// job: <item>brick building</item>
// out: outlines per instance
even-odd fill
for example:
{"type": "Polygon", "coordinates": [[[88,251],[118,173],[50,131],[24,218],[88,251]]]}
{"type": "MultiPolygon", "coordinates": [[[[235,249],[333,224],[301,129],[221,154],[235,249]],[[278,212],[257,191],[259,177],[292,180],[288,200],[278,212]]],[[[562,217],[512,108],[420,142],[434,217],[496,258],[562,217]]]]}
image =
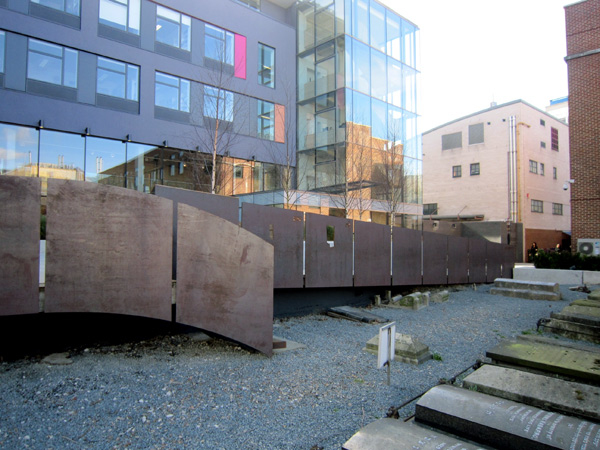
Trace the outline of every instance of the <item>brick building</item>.
{"type": "Polygon", "coordinates": [[[569,91],[569,113],[570,135],[571,176],[574,181],[571,185],[572,229],[573,246],[577,244],[578,239],[600,239],[600,25],[600,0],[587,0],[565,7],[566,15],[567,56],[569,91]]]}

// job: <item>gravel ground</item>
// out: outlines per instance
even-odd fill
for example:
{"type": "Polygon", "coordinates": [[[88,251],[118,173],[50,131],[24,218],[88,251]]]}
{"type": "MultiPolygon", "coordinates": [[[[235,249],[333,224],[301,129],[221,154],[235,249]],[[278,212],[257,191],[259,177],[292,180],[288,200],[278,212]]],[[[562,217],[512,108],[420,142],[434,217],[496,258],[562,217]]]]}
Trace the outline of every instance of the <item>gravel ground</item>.
{"type": "MultiPolygon", "coordinates": [[[[369,310],[397,323],[397,332],[411,335],[428,345],[442,360],[431,360],[419,366],[393,362],[390,387],[385,370],[376,370],[376,357],[362,350],[368,340],[378,334],[379,325],[371,325],[317,315],[274,321],[274,335],[304,344],[307,348],[277,354],[269,358],[218,339],[202,341],[193,333],[167,334],[110,345],[93,344],[83,348],[74,344],[70,351],[72,365],[52,366],[42,363],[39,356],[27,356],[15,361],[0,363],[0,449],[273,449],[336,450],[363,426],[385,416],[390,407],[398,406],[437,384],[441,378],[450,378],[472,365],[501,340],[535,328],[537,320],[563,308],[568,302],[586,295],[561,287],[564,300],[559,302],[533,301],[489,295],[490,284],[453,289],[449,301],[413,311],[381,307],[369,310]]],[[[401,418],[412,414],[415,407],[411,404],[400,411],[401,418]]]]}

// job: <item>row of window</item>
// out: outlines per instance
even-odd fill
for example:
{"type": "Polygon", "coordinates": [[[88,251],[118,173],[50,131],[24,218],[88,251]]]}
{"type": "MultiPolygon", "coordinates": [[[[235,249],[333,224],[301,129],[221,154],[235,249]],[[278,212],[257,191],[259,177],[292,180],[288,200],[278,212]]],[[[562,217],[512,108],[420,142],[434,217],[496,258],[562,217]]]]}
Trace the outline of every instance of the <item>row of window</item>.
{"type": "MultiPolygon", "coordinates": [[[[470,176],[475,176],[480,175],[480,163],[474,163],[470,164],[470,176]]],[[[462,177],[462,167],[461,165],[457,165],[452,167],[452,176],[453,178],[457,178],[462,177]]]]}
{"type": "MultiPolygon", "coordinates": [[[[192,44],[192,17],[159,5],[156,6],[155,41],[186,52],[190,52],[192,44]]],[[[140,34],[141,9],[141,0],[99,0],[99,23],[114,29],[137,36],[140,34]]],[[[236,50],[244,54],[244,61],[246,49],[236,43],[236,34],[205,22],[204,57],[232,66],[236,63],[235,54],[236,50]]],[[[275,49],[259,42],[258,83],[271,88],[275,88],[275,49]]],[[[31,0],[33,3],[75,16],[80,16],[80,0],[31,0]]],[[[256,1],[245,1],[252,7],[258,8],[260,4],[256,1]]],[[[240,74],[235,75],[245,79],[245,67],[240,74]]]]}
{"type": "MultiPolygon", "coordinates": [[[[538,213],[544,213],[544,202],[540,200],[536,200],[532,199],[531,202],[531,212],[538,213]]],[[[552,203],[552,215],[563,215],[563,204],[557,203],[552,203]]]]}
{"type": "MultiPolygon", "coordinates": [[[[545,164],[543,163],[532,160],[529,160],[529,172],[533,174],[538,174],[544,176],[545,174],[545,164]]],[[[558,178],[557,173],[557,167],[553,167],[553,179],[557,179],[558,178]]]]}

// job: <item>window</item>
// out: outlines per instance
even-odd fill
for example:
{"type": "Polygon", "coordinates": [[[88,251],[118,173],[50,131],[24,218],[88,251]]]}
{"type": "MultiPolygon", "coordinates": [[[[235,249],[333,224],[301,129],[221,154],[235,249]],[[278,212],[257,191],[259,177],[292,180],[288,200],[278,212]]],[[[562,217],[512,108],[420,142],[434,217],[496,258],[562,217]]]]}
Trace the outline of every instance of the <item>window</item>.
{"type": "Polygon", "coordinates": [[[47,7],[78,16],[80,15],[80,0],[31,0],[31,2],[47,7]]]}
{"type": "Polygon", "coordinates": [[[558,203],[553,203],[553,207],[552,214],[555,215],[563,215],[563,205],[558,203]]]}
{"type": "Polygon", "coordinates": [[[236,0],[239,2],[248,6],[253,9],[258,10],[260,10],[260,0],[236,0]]]}
{"type": "Polygon", "coordinates": [[[0,31],[0,73],[3,73],[4,71],[5,49],[5,33],[4,31],[0,31]]]}
{"type": "Polygon", "coordinates": [[[73,88],[77,88],[77,74],[78,52],[74,50],[69,49],[56,45],[47,43],[33,39],[29,39],[27,77],[28,79],[40,81],[73,88]]]}
{"type": "Polygon", "coordinates": [[[445,150],[457,148],[462,148],[462,132],[458,132],[452,134],[442,135],[442,150],[445,150]]]}
{"type": "Polygon", "coordinates": [[[538,164],[536,161],[530,160],[529,161],[529,172],[535,174],[539,173],[538,172],[538,164]]]}
{"type": "Polygon", "coordinates": [[[97,66],[97,84],[96,93],[125,99],[127,100],[138,101],[139,91],[139,67],[110,59],[98,57],[97,66]]]}
{"type": "Polygon", "coordinates": [[[235,47],[234,40],[234,34],[214,26],[206,24],[205,29],[205,57],[230,65],[234,65],[234,51],[235,47]]]}
{"type": "Polygon", "coordinates": [[[469,125],[468,134],[469,132],[469,145],[479,144],[484,143],[484,123],[478,123],[480,124],[469,125]]]}
{"type": "Polygon", "coordinates": [[[470,164],[470,174],[471,176],[480,175],[480,163],[472,163],[474,164],[470,164]]]}
{"type": "Polygon", "coordinates": [[[259,43],[258,82],[262,85],[273,88],[275,87],[275,49],[259,43]]]}
{"type": "Polygon", "coordinates": [[[557,151],[559,150],[559,146],[558,129],[551,127],[551,149],[557,151]]]}
{"type": "Polygon", "coordinates": [[[462,169],[460,165],[456,166],[453,166],[452,169],[452,177],[454,178],[461,177],[462,175],[462,169]]]}
{"type": "Polygon", "coordinates": [[[184,112],[190,112],[190,81],[158,72],[156,72],[155,79],[155,105],[157,106],[184,112]]]}
{"type": "Polygon", "coordinates": [[[156,41],[185,50],[190,51],[191,41],[191,19],[190,17],[164,7],[157,5],[156,28],[156,41]]]}
{"type": "Polygon", "coordinates": [[[432,203],[428,204],[424,204],[423,207],[423,215],[437,215],[438,213],[438,204],[436,203],[432,203]]]}
{"type": "Polygon", "coordinates": [[[532,200],[531,203],[531,212],[538,213],[543,213],[543,201],[537,200],[532,200]]]}
{"type": "Polygon", "coordinates": [[[258,126],[257,133],[259,138],[270,140],[274,140],[274,119],[275,109],[274,104],[265,101],[259,100],[258,103],[258,126]]]}
{"type": "Polygon", "coordinates": [[[540,147],[543,149],[547,148],[546,147],[546,142],[542,141],[540,143],[540,147]]]}
{"type": "Polygon", "coordinates": [[[555,179],[559,178],[557,176],[557,167],[553,167],[553,179],[557,180],[555,179]]]}
{"type": "Polygon", "coordinates": [[[546,125],[545,120],[541,119],[540,120],[540,124],[541,126],[545,126],[546,125]]]}
{"type": "Polygon", "coordinates": [[[234,114],[233,110],[234,106],[234,95],[232,92],[217,88],[208,86],[204,86],[204,116],[212,118],[232,122],[234,118],[234,114]]]}
{"type": "Polygon", "coordinates": [[[244,167],[240,165],[236,165],[235,167],[234,165],[234,175],[235,179],[243,179],[244,177],[244,167]]]}
{"type": "Polygon", "coordinates": [[[100,0],[99,13],[99,23],[136,35],[140,35],[140,0],[100,0]]]}
{"type": "Polygon", "coordinates": [[[545,175],[545,167],[544,163],[539,163],[539,174],[543,176],[545,175]]]}

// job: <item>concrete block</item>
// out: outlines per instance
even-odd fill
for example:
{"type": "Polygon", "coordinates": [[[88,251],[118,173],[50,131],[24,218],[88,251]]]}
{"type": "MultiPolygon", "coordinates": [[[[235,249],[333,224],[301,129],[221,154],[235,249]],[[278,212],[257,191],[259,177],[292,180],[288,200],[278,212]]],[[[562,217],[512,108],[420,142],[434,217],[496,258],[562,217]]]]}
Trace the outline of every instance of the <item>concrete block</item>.
{"type": "Polygon", "coordinates": [[[420,399],[416,406],[416,421],[445,430],[466,438],[501,449],[527,450],[572,449],[600,449],[600,430],[598,425],[580,419],[542,410],[535,407],[448,385],[434,387],[420,399]]]}
{"type": "Polygon", "coordinates": [[[551,377],[513,369],[490,365],[484,365],[464,379],[463,387],[482,393],[537,407],[571,415],[575,415],[588,420],[600,421],[600,411],[598,407],[600,400],[600,387],[593,386],[586,384],[566,381],[551,377]]]}
{"type": "Polygon", "coordinates": [[[390,302],[389,306],[413,310],[419,310],[429,305],[429,297],[419,292],[417,292],[404,296],[397,296],[393,297],[391,302],[390,302]]]}
{"type": "Polygon", "coordinates": [[[592,285],[596,285],[600,284],[600,272],[598,271],[583,271],[583,273],[582,280],[583,284],[592,285]]]}
{"type": "Polygon", "coordinates": [[[495,287],[500,288],[527,290],[549,292],[556,293],[560,293],[560,287],[558,283],[554,282],[530,281],[526,281],[502,278],[498,278],[494,280],[495,287]]]}
{"type": "Polygon", "coordinates": [[[438,292],[432,293],[431,298],[431,302],[436,303],[440,303],[445,302],[449,300],[449,292],[446,290],[442,291],[438,292]]]}
{"type": "Polygon", "coordinates": [[[533,267],[515,267],[513,270],[513,280],[529,281],[552,282],[561,284],[576,285],[584,284],[584,275],[582,271],[561,270],[547,269],[537,269],[533,267]]]}
{"type": "MultiPolygon", "coordinates": [[[[429,347],[411,336],[403,334],[396,333],[395,338],[395,360],[416,365],[418,365],[431,359],[432,359],[432,355],[429,351],[429,347]]],[[[379,346],[379,335],[376,335],[368,341],[364,350],[376,355],[378,354],[379,346]]]]}

